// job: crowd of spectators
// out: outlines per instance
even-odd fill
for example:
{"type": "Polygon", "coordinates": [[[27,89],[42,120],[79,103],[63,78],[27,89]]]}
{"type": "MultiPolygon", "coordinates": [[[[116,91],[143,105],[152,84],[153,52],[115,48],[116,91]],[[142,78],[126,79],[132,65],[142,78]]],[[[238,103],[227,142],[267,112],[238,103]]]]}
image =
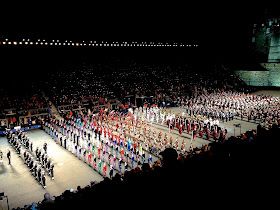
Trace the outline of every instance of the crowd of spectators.
{"type": "Polygon", "coordinates": [[[19,94],[13,95],[5,93],[7,92],[1,91],[0,112],[1,126],[15,126],[19,125],[28,124],[27,120],[30,120],[30,123],[35,120],[36,116],[44,113],[48,113],[49,111],[48,106],[49,108],[48,101],[42,95],[41,93],[29,93],[25,94],[24,92],[19,94]],[[22,117],[28,117],[25,119],[19,119],[22,117]]]}
{"type": "MultiPolygon", "coordinates": [[[[158,64],[141,64],[131,63],[126,66],[122,65],[120,69],[115,69],[115,66],[94,64],[96,65],[81,66],[67,71],[60,71],[56,73],[51,73],[48,80],[45,83],[46,87],[52,87],[47,89],[51,101],[56,105],[64,105],[100,101],[101,97],[105,103],[105,99],[113,98],[117,98],[122,101],[126,96],[131,95],[136,97],[153,96],[152,102],[160,105],[170,103],[178,104],[183,100],[190,97],[200,95],[206,88],[208,92],[212,92],[218,89],[227,90],[239,89],[247,91],[244,84],[239,78],[235,76],[228,70],[222,67],[212,66],[199,67],[193,64],[192,65],[158,64]],[[207,73],[198,68],[212,68],[207,73]]],[[[129,101],[134,105],[135,101],[129,101]]]]}
{"type": "Polygon", "coordinates": [[[43,108],[47,107],[47,102],[45,98],[40,94],[34,94],[23,96],[20,94],[22,96],[11,96],[6,94],[2,94],[1,92],[1,102],[0,107],[1,105],[1,110],[6,109],[15,109],[19,111],[24,110],[29,110],[34,109],[43,108]]]}

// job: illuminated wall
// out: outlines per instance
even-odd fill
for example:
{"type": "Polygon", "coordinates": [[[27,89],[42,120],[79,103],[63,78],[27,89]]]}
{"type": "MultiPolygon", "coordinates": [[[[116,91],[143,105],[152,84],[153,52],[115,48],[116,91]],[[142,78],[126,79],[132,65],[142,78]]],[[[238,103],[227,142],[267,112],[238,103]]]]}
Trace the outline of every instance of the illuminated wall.
{"type": "Polygon", "coordinates": [[[280,35],[278,32],[277,34],[273,34],[273,36],[271,38],[270,45],[269,49],[268,62],[280,62],[280,35]]]}
{"type": "Polygon", "coordinates": [[[268,86],[269,84],[268,78],[269,76],[269,71],[252,71],[240,70],[235,72],[242,80],[244,80],[247,85],[254,86],[268,86]]]}
{"type": "Polygon", "coordinates": [[[250,44],[255,59],[259,62],[280,62],[280,17],[272,17],[267,19],[262,22],[254,24],[252,28],[252,37],[251,46],[250,44]]]}
{"type": "Polygon", "coordinates": [[[280,87],[280,63],[265,63],[261,65],[268,70],[269,70],[269,80],[268,78],[271,87],[272,86],[280,87]]]}
{"type": "Polygon", "coordinates": [[[241,70],[235,71],[236,74],[249,85],[252,86],[269,86],[280,87],[280,63],[263,63],[261,64],[265,69],[266,67],[267,71],[253,71],[241,70]]]}

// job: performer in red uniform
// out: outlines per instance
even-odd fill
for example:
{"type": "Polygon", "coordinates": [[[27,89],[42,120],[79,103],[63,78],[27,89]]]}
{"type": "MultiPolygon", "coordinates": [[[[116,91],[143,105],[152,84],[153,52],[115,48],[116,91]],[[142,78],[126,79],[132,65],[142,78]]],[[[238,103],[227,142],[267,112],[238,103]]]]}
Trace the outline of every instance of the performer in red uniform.
{"type": "Polygon", "coordinates": [[[100,155],[101,149],[102,148],[98,147],[98,157],[100,160],[100,155]]]}
{"type": "Polygon", "coordinates": [[[106,139],[107,135],[107,128],[104,128],[104,136],[106,139]]]}
{"type": "Polygon", "coordinates": [[[88,157],[88,163],[90,164],[92,160],[92,154],[93,153],[89,152],[88,157]]]}
{"type": "Polygon", "coordinates": [[[183,126],[184,125],[180,124],[179,129],[179,134],[182,135],[183,130],[183,126]]]}
{"type": "Polygon", "coordinates": [[[120,152],[122,159],[124,159],[124,149],[122,147],[120,152]]]}
{"type": "Polygon", "coordinates": [[[103,175],[106,176],[107,174],[107,165],[104,161],[103,168],[103,175]]]}

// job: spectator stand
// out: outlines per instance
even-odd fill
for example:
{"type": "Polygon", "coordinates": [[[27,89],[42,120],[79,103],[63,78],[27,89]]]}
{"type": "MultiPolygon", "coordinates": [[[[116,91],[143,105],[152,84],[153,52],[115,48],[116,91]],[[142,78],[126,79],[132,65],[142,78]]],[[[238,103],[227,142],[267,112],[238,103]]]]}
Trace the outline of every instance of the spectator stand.
{"type": "Polygon", "coordinates": [[[5,132],[7,127],[8,127],[8,120],[6,119],[0,119],[0,136],[5,136],[5,132]]]}
{"type": "Polygon", "coordinates": [[[86,104],[78,103],[76,104],[71,104],[58,106],[58,109],[59,113],[63,114],[67,113],[71,111],[82,111],[87,109],[84,107],[90,104],[86,104]]]}
{"type": "Polygon", "coordinates": [[[89,109],[92,110],[93,113],[97,113],[98,112],[102,109],[116,110],[118,107],[120,103],[120,101],[116,99],[111,99],[107,100],[107,103],[101,103],[98,101],[89,101],[89,103],[79,103],[64,105],[57,106],[59,113],[63,115],[64,114],[69,113],[70,111],[74,112],[75,111],[80,111],[84,112],[89,109]]]}
{"type": "Polygon", "coordinates": [[[26,127],[33,125],[36,125],[41,124],[41,120],[46,117],[49,116],[49,113],[43,113],[41,114],[37,114],[29,116],[23,116],[19,117],[19,121],[21,126],[26,127]]]}
{"type": "Polygon", "coordinates": [[[10,108],[8,109],[4,109],[4,116],[8,121],[7,127],[9,128],[10,126],[14,126],[18,125],[18,120],[16,108],[10,108]]]}
{"type": "Polygon", "coordinates": [[[18,126],[10,129],[6,128],[5,130],[1,129],[0,132],[0,136],[6,136],[7,132],[7,131],[11,131],[13,133],[19,130],[23,131],[24,132],[35,129],[37,129],[41,128],[41,125],[36,124],[38,125],[33,125],[25,127],[18,126]]]}
{"type": "Polygon", "coordinates": [[[119,106],[121,103],[118,99],[109,99],[107,103],[107,108],[110,110],[117,110],[119,106]]]}
{"type": "Polygon", "coordinates": [[[3,127],[8,127],[8,120],[6,119],[0,119],[0,126],[3,127]]]}
{"type": "Polygon", "coordinates": [[[22,110],[18,112],[19,116],[19,125],[23,126],[21,127],[26,127],[28,126],[40,124],[42,118],[49,116],[49,108],[45,107],[47,108],[42,108],[26,110],[22,110]]]}
{"type": "Polygon", "coordinates": [[[135,99],[136,106],[138,107],[142,106],[140,107],[148,106],[153,103],[153,96],[143,96],[139,97],[141,96],[136,96],[135,99]]]}

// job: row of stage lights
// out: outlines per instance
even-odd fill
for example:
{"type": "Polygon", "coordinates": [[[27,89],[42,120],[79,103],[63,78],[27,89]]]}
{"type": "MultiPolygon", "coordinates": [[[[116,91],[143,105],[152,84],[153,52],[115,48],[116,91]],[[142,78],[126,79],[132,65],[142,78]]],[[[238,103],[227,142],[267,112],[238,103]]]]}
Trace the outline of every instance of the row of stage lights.
{"type": "Polygon", "coordinates": [[[86,42],[84,41],[80,42],[76,42],[65,40],[67,41],[62,42],[58,40],[56,40],[48,41],[39,39],[35,41],[33,41],[29,39],[23,39],[20,41],[6,39],[2,41],[0,39],[0,45],[31,45],[52,46],[60,46],[81,47],[131,47],[198,47],[198,45],[196,44],[171,43],[151,42],[126,42],[128,41],[122,42],[111,42],[103,41],[97,42],[99,41],[92,41],[86,42]]]}

